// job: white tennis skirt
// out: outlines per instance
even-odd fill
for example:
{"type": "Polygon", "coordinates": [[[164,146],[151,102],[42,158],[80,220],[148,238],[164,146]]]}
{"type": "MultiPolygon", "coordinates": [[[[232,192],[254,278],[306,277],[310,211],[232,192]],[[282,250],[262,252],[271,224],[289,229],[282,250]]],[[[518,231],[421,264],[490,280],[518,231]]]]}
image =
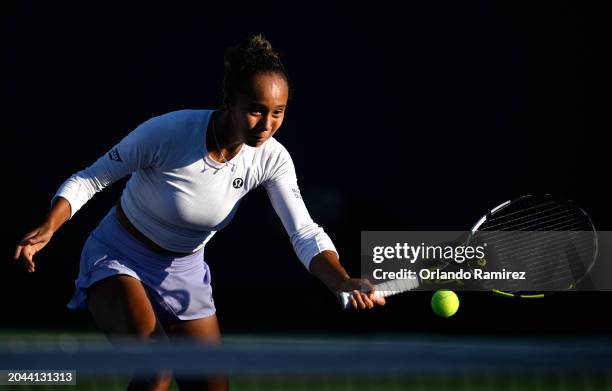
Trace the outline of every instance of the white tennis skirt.
{"type": "Polygon", "coordinates": [[[86,302],[87,289],[95,282],[114,275],[129,275],[141,281],[145,286],[158,316],[166,317],[171,316],[183,320],[204,318],[215,314],[215,309],[212,293],[210,270],[204,259],[204,248],[191,255],[182,257],[164,256],[156,253],[130,234],[117,219],[115,206],[114,205],[87,239],[81,254],[79,274],[75,282],[76,288],[75,294],[67,306],[70,310],[87,309],[86,302]]]}

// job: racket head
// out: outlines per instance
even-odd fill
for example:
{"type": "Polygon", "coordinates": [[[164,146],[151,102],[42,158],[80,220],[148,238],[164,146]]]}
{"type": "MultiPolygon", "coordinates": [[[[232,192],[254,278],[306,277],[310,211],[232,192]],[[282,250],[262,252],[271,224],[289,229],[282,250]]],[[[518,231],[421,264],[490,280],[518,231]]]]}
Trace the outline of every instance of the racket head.
{"type": "Polygon", "coordinates": [[[570,200],[548,194],[542,195],[526,195],[500,204],[486,214],[472,227],[467,243],[472,246],[485,243],[485,258],[468,262],[468,266],[474,271],[479,268],[482,272],[525,271],[525,280],[504,279],[498,280],[483,280],[484,287],[502,296],[530,299],[544,297],[550,293],[572,289],[586,279],[595,262],[599,249],[597,234],[593,222],[586,212],[570,200]]]}

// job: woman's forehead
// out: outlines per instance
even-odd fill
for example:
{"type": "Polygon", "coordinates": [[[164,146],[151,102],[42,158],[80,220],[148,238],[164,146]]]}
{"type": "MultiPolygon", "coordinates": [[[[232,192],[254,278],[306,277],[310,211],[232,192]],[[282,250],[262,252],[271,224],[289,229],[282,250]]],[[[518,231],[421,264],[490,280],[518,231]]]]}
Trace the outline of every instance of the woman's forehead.
{"type": "Polygon", "coordinates": [[[278,105],[285,105],[288,98],[288,86],[286,80],[280,75],[266,73],[268,74],[257,74],[250,78],[245,90],[245,98],[249,101],[278,105]]]}

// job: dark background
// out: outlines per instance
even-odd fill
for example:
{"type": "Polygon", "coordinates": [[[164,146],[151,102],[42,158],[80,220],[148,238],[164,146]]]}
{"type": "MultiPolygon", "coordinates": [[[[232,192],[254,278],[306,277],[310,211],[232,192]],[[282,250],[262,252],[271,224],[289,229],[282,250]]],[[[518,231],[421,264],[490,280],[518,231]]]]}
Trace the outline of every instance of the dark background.
{"type": "MultiPolygon", "coordinates": [[[[69,313],[64,307],[72,294],[82,245],[90,232],[121,193],[125,179],[95,197],[55,235],[52,243],[36,256],[38,272],[30,274],[10,261],[17,241],[45,217],[52,195],[67,177],[92,163],[142,121],[161,113],[184,108],[219,108],[223,50],[253,33],[263,32],[280,52],[293,80],[294,93],[277,139],[288,148],[296,165],[303,196],[315,221],[324,226],[335,243],[347,268],[358,276],[361,230],[465,230],[487,210],[507,199],[529,193],[555,193],[572,199],[587,210],[600,230],[610,229],[611,221],[605,193],[604,136],[604,102],[598,98],[601,39],[592,11],[578,2],[417,2],[400,7],[393,2],[291,2],[134,4],[30,2],[26,1],[3,7],[1,19],[3,154],[5,172],[3,236],[6,262],[2,263],[3,329],[92,329],[93,323],[87,312],[69,313]]],[[[544,300],[520,303],[481,293],[461,293],[462,307],[456,316],[444,321],[429,310],[430,292],[393,297],[387,306],[368,313],[342,313],[332,295],[301,266],[262,188],[247,196],[233,222],[206,246],[222,330],[243,333],[343,332],[372,333],[400,332],[471,333],[610,333],[612,322],[599,308],[609,307],[610,293],[563,293],[544,300]]]]}

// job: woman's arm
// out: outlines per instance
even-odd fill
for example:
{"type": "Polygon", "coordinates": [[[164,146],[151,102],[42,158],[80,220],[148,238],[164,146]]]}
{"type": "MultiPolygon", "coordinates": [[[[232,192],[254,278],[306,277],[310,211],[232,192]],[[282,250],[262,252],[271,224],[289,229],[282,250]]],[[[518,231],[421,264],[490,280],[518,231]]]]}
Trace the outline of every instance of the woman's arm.
{"type": "Polygon", "coordinates": [[[33,261],[33,256],[43,248],[44,248],[51,239],[54,233],[70,218],[71,212],[71,208],[69,203],[64,197],[57,197],[45,219],[41,225],[28,233],[21,239],[16,247],[14,258],[23,260],[29,272],[35,272],[35,265],[33,261]]]}
{"type": "Polygon", "coordinates": [[[310,272],[318,278],[333,292],[338,291],[350,277],[346,271],[342,266],[336,253],[328,250],[324,250],[313,258],[310,264],[310,272]]]}
{"type": "Polygon", "coordinates": [[[102,156],[89,167],[74,174],[62,184],[51,201],[51,208],[44,220],[39,226],[26,234],[18,243],[15,251],[14,258],[23,260],[29,272],[35,271],[33,256],[43,248],[51,239],[54,233],[82,207],[95,194],[119,179],[141,168],[148,167],[155,163],[167,134],[170,134],[168,121],[159,120],[163,117],[155,117],[143,123],[125,137],[108,152],[102,156]]]}
{"type": "Polygon", "coordinates": [[[338,299],[342,292],[352,292],[351,297],[349,301],[353,308],[372,308],[374,304],[384,305],[384,299],[374,297],[374,287],[365,279],[357,279],[351,278],[340,263],[338,254],[333,243],[325,231],[313,221],[308,212],[300,193],[293,163],[287,151],[278,143],[279,149],[272,175],[263,183],[276,213],[280,218],[290,238],[296,253],[308,270],[322,281],[338,299]]]}
{"type": "Polygon", "coordinates": [[[75,173],[62,183],[52,200],[52,206],[56,199],[62,197],[70,203],[70,219],[96,194],[120,179],[138,170],[153,166],[158,159],[165,144],[170,139],[172,122],[166,115],[149,119],[136,128],[88,167],[75,173]]]}
{"type": "Polygon", "coordinates": [[[45,219],[42,225],[47,225],[54,233],[70,218],[71,214],[71,207],[69,202],[65,198],[61,197],[57,197],[45,219]]]}
{"type": "Polygon", "coordinates": [[[322,281],[333,294],[338,298],[342,292],[352,292],[350,302],[353,308],[372,308],[374,304],[385,305],[385,298],[374,296],[374,289],[370,282],[366,279],[357,279],[351,278],[340,263],[336,252],[326,250],[314,256],[310,264],[310,272],[322,281]]]}

